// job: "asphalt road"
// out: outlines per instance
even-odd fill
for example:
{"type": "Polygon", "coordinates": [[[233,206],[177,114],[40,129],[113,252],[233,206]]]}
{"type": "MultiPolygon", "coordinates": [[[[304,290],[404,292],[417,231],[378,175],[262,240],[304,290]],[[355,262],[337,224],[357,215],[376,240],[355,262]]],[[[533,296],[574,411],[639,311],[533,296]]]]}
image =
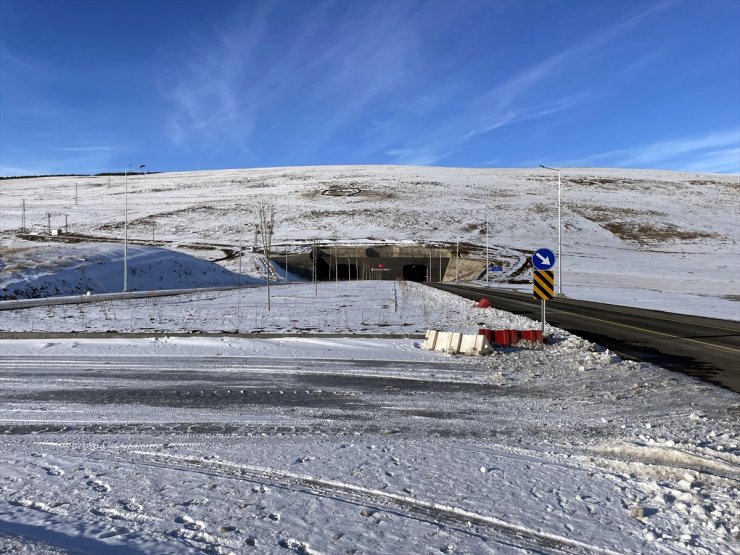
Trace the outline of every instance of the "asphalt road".
{"type": "MultiPolygon", "coordinates": [[[[646,361],[720,385],[740,393],[740,322],[705,318],[557,297],[547,303],[546,318],[548,323],[602,345],[627,358],[646,361]]],[[[540,301],[534,300],[531,294],[499,289],[493,289],[451,284],[428,284],[434,287],[476,300],[486,297],[493,307],[541,321],[540,301]]]]}

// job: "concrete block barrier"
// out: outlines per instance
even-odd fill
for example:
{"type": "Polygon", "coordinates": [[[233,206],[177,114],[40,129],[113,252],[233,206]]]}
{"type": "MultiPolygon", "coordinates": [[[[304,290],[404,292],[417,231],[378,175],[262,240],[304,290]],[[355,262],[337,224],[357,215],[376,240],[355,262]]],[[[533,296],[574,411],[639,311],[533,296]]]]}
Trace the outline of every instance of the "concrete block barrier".
{"type": "Polygon", "coordinates": [[[428,350],[436,350],[437,339],[439,334],[438,330],[427,330],[424,343],[422,344],[422,348],[428,350]]]}
{"type": "Polygon", "coordinates": [[[480,335],[464,334],[456,332],[443,332],[435,330],[428,330],[422,348],[452,354],[481,355],[491,354],[493,350],[489,342],[484,335],[480,335]]]}
{"type": "Polygon", "coordinates": [[[479,335],[467,334],[463,335],[459,352],[468,355],[487,355],[493,353],[493,349],[485,336],[479,335]]]}

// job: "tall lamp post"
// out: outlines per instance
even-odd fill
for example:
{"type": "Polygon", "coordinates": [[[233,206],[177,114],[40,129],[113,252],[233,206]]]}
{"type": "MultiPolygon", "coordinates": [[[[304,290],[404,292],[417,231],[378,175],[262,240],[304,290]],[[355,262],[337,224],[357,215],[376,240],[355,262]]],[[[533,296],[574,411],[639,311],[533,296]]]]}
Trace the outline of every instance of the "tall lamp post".
{"type": "Polygon", "coordinates": [[[489,228],[488,215],[486,211],[486,286],[489,287],[490,285],[490,266],[489,245],[489,228]]]}
{"type": "MultiPolygon", "coordinates": [[[[128,292],[128,282],[127,275],[128,277],[127,264],[128,252],[127,229],[128,225],[127,192],[128,194],[127,178],[130,168],[125,170],[125,208],[124,237],[124,254],[123,287],[123,292],[128,292]]],[[[138,169],[140,170],[145,167],[145,164],[141,164],[138,169]]]]}
{"type": "Polygon", "coordinates": [[[489,220],[487,211],[485,212],[486,238],[486,266],[485,270],[486,280],[486,286],[488,287],[490,283],[489,274],[490,263],[489,246],[489,220]]]}
{"type": "Polygon", "coordinates": [[[558,294],[562,296],[562,242],[561,197],[561,170],[559,169],[548,167],[540,164],[541,168],[557,172],[558,176],[558,249],[557,253],[558,265],[558,294]]]}

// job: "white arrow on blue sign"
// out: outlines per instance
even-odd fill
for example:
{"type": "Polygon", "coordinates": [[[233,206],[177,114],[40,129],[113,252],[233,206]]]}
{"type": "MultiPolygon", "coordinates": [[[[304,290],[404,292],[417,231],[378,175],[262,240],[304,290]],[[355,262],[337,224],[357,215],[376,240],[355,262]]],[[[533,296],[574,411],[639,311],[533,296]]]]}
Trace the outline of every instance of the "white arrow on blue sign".
{"type": "Polygon", "coordinates": [[[551,250],[544,248],[540,248],[534,252],[531,258],[533,266],[538,270],[548,270],[554,266],[555,262],[555,254],[551,250]]]}

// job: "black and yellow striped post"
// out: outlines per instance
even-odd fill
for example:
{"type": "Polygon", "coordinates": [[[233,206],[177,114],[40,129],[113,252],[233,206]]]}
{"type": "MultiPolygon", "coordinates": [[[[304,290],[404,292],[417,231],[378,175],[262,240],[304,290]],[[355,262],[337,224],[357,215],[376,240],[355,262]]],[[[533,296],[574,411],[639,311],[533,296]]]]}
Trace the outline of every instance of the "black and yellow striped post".
{"type": "Polygon", "coordinates": [[[534,270],[533,287],[533,294],[534,298],[544,301],[552,300],[554,297],[554,272],[547,270],[534,270]]]}
{"type": "Polygon", "coordinates": [[[554,298],[554,272],[547,270],[535,270],[533,277],[533,298],[541,300],[542,320],[542,330],[543,338],[545,333],[546,311],[546,302],[554,298]]]}

